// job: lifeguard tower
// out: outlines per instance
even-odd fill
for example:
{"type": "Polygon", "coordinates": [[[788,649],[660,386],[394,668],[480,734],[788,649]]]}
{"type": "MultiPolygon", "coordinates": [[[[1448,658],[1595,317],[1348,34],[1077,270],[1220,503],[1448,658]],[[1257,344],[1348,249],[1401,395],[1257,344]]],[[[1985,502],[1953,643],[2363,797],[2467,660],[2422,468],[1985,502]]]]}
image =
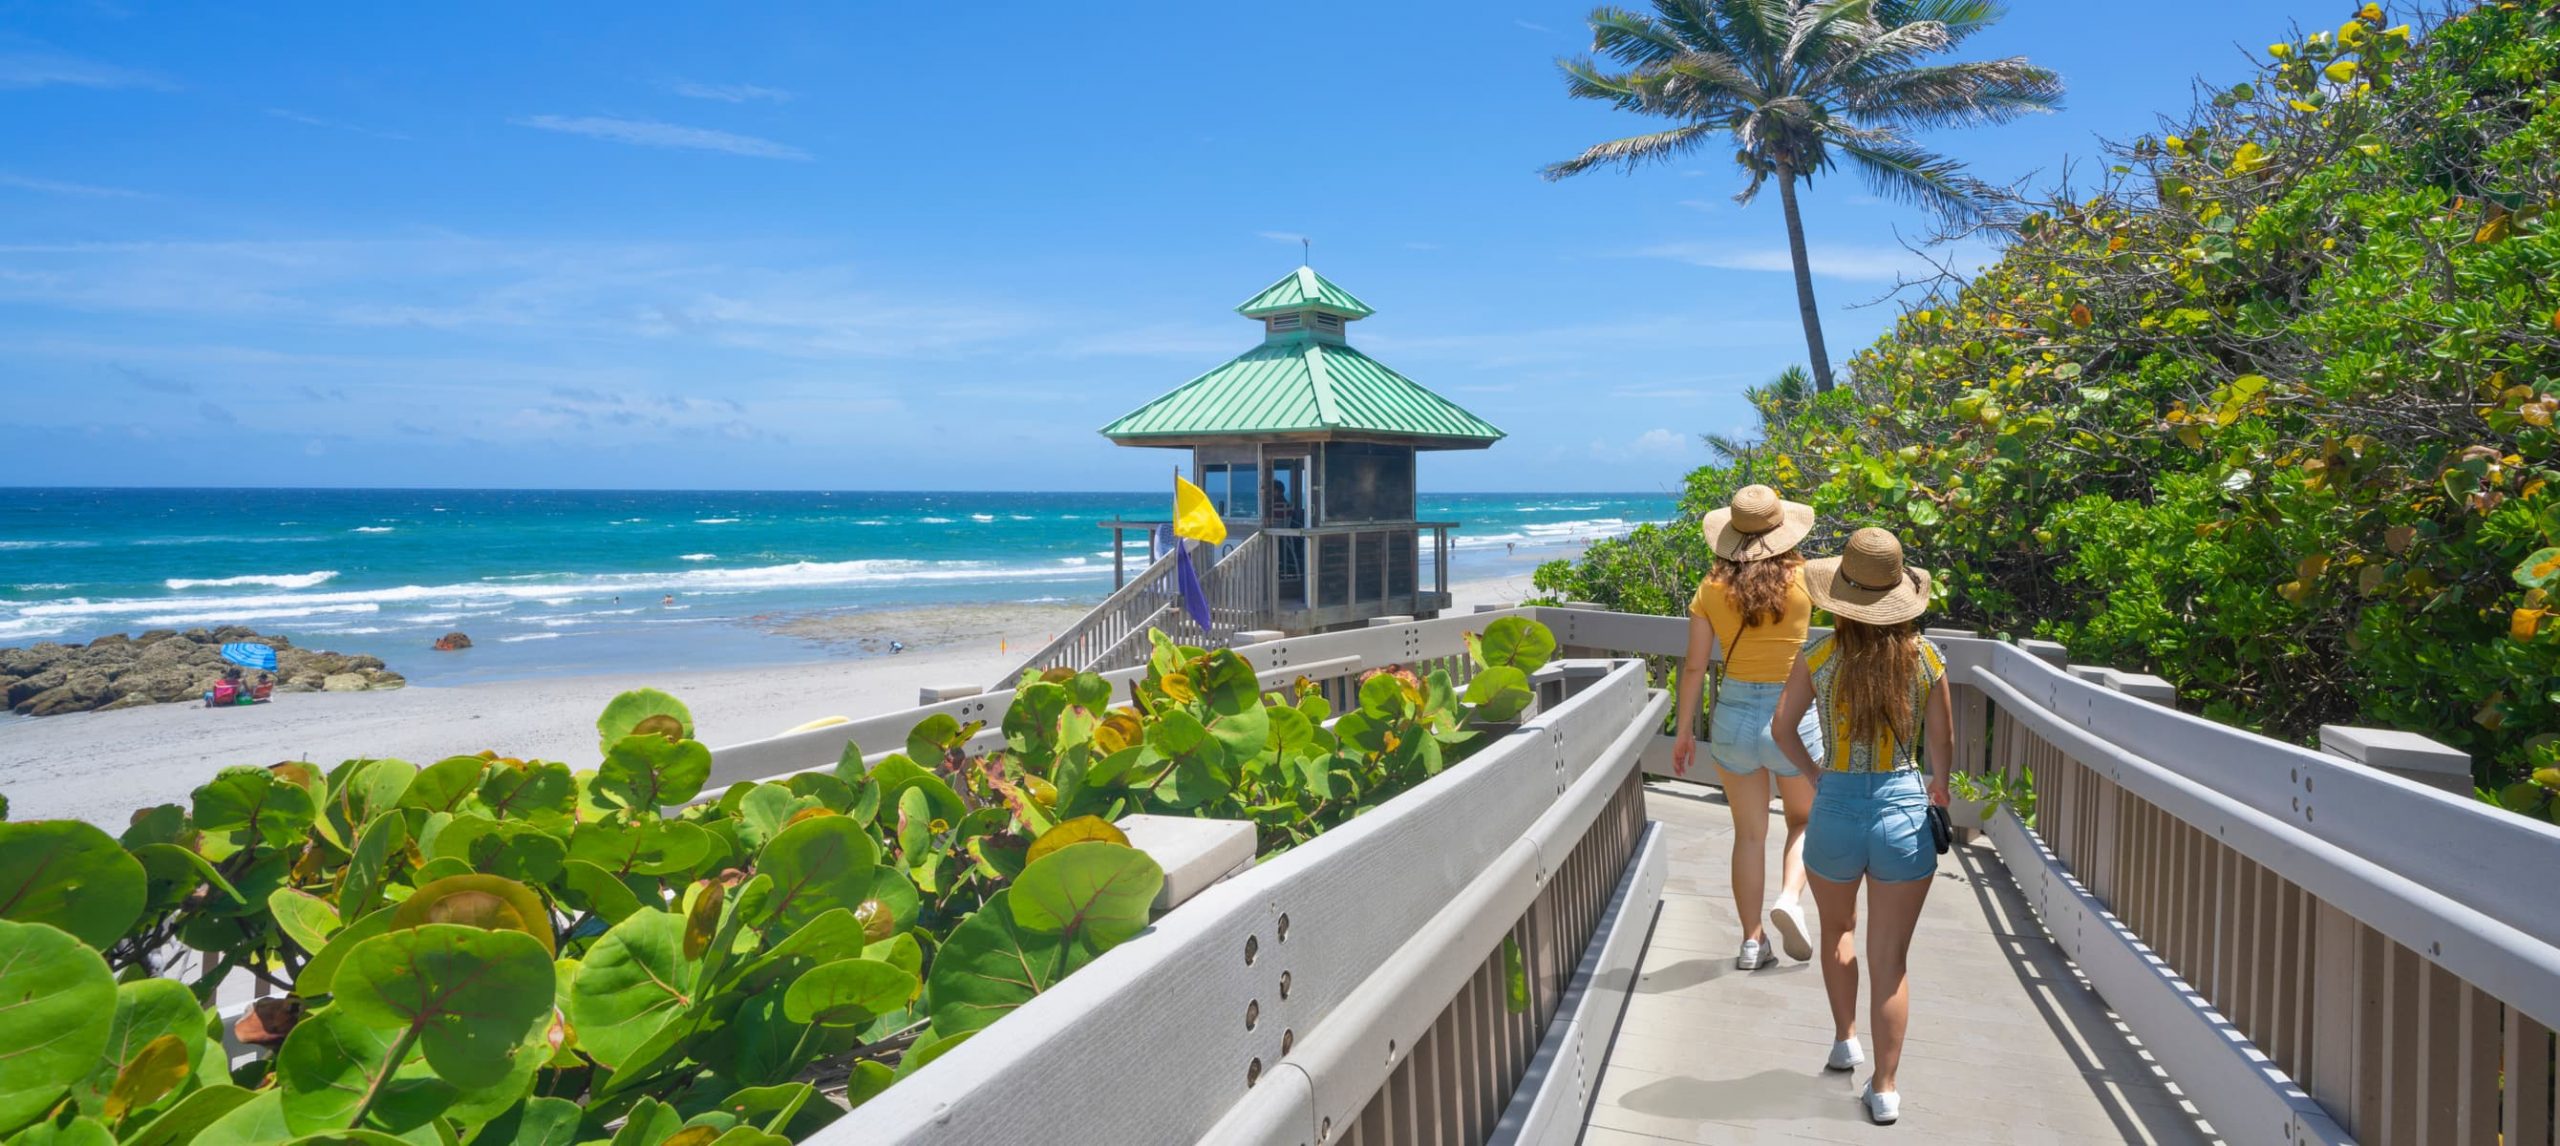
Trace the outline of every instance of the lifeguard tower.
{"type": "Polygon", "coordinates": [[[1273,630],[1294,635],[1357,626],[1384,615],[1434,616],[1449,606],[1449,539],[1458,522],[1418,519],[1416,461],[1421,451],[1487,448],[1504,432],[1347,344],[1347,326],[1374,313],[1370,305],[1303,265],[1235,308],[1264,329],[1262,343],[1103,427],[1101,433],[1121,446],[1188,450],[1190,476],[1220,508],[1229,525],[1230,540],[1202,571],[1215,625],[1202,634],[1166,599],[1171,559],[1157,520],[1112,520],[1115,593],[1081,623],[1033,660],[1030,667],[1113,668],[1143,660],[1145,628],[1162,628],[1185,640],[1221,643],[1240,631],[1273,630]]]}

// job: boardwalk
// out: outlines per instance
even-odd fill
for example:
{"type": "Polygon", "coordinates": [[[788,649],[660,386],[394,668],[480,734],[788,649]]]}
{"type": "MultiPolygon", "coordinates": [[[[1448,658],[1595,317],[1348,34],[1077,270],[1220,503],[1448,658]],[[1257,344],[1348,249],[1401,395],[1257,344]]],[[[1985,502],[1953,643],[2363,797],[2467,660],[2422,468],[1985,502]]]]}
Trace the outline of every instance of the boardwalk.
{"type": "MultiPolygon", "coordinates": [[[[1653,1146],[1663,1142],[1736,1144],[1961,1141],[1969,1143],[2201,1143],[2215,1140],[2048,941],[1987,843],[1962,847],[1944,857],[1913,948],[1913,1026],[1902,1069],[1903,1120],[1891,1128],[1868,1126],[1856,1098],[1858,1079],[1820,1069],[1831,1036],[1818,967],[1789,960],[1747,975],[1732,968],[1739,934],[1728,882],[1730,819],[1714,789],[1657,782],[1647,792],[1647,813],[1663,824],[1673,851],[1670,877],[1633,998],[1610,1052],[1584,1137],[1585,1146],[1653,1146]]],[[[1773,816],[1770,838],[1772,874],[1782,829],[1773,816]]]]}

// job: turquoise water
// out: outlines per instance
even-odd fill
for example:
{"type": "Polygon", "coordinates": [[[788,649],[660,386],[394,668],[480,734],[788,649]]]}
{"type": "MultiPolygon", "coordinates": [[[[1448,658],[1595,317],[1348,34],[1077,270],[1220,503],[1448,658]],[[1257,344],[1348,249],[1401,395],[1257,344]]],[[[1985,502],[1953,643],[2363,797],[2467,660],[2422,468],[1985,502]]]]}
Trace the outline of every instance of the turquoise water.
{"type": "MultiPolygon", "coordinates": [[[[776,617],[947,604],[1023,602],[1092,603],[1111,589],[1110,534],[1094,523],[1115,517],[1162,518],[1165,494],[1060,493],[0,489],[0,645],[90,639],[107,633],[239,624],[335,651],[377,654],[421,684],[582,671],[628,671],[784,662],[834,655],[825,647],[768,631],[776,617]],[[460,656],[426,656],[432,638],[454,628],[470,633],[477,647],[460,656]]],[[[1468,494],[1424,498],[1424,518],[1461,521],[1452,577],[1505,576],[1672,511],[1668,495],[1468,494]]]]}

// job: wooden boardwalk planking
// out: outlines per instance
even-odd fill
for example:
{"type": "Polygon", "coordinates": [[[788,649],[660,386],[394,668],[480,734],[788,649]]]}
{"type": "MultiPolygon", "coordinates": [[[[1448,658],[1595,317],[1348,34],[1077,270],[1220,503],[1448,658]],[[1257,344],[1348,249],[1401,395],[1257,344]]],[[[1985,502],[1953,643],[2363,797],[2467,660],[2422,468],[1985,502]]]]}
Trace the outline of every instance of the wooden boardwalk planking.
{"type": "MultiPolygon", "coordinates": [[[[1856,1097],[1865,1075],[1823,1071],[1832,1032],[1818,966],[1786,960],[1749,974],[1732,968],[1740,936],[1729,883],[1730,817],[1715,789],[1665,781],[1648,786],[1647,815],[1663,824],[1673,861],[1663,901],[1626,1014],[1610,1049],[1582,1141],[1588,1146],[1634,1146],[1667,1142],[1752,1144],[1959,1141],[1970,1143],[2201,1143],[2215,1140],[2049,941],[1987,842],[1958,848],[1944,858],[1912,948],[1912,1022],[1902,1068],[1903,1117],[1896,1127],[1870,1126],[1856,1097]]],[[[1772,892],[1783,826],[1773,815],[1769,838],[1772,892]]],[[[1860,1034],[1868,1036],[1862,983],[1860,1034]]]]}

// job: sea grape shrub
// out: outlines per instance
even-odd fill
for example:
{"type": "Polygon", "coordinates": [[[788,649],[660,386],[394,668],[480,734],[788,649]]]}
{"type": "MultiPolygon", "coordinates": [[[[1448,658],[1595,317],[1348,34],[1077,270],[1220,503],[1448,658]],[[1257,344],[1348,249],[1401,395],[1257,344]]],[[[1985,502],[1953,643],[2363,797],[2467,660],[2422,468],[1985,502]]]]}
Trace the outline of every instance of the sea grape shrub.
{"type": "Polygon", "coordinates": [[[972,751],[984,729],[937,714],[915,725],[902,752],[869,761],[849,745],[836,767],[705,793],[712,761],[682,703],[649,689],[617,697],[598,720],[600,762],[590,770],[487,753],[418,766],[389,758],[224,769],[181,804],[139,810],[120,838],[77,821],[0,822],[0,1000],[0,1096],[0,1137],[12,1142],[308,1142],[744,1144],[800,1139],[863,1103],[1147,927],[1164,874],[1110,822],[1136,810],[1254,820],[1267,853],[1305,839],[1448,767],[1530,703],[1529,677],[1554,651],[1550,633],[1508,618],[1471,640],[1471,680],[1461,691],[1445,671],[1380,670],[1360,682],[1357,706],[1337,716],[1310,683],[1267,694],[1237,655],[1156,642],[1147,672],[1117,707],[1110,684],[1088,672],[1025,680],[993,751],[972,751]],[[218,984],[251,976],[271,992],[228,1027],[210,1003],[218,984]],[[269,1052],[234,1065],[224,1035],[269,1052]]]}
{"type": "MultiPolygon", "coordinates": [[[[1947,590],[1942,608],[1955,623],[2063,640],[2078,659],[2156,670],[2206,715],[2302,742],[2327,722],[2413,729],[2471,753],[2482,794],[2548,816],[2551,802],[2525,798],[2560,732],[2560,625],[2551,624],[2560,528],[2560,215],[2560,10],[2549,4],[2485,4],[2458,11],[2421,36],[2375,9],[2271,48],[2259,75],[2214,90],[2178,124],[2120,148],[2099,189],[2017,204],[2016,234],[1998,263],[1961,287],[1922,300],[1852,363],[1854,388],[1764,418],[1754,475],[1813,503],[1831,521],[1892,526],[1947,590]]],[[[1671,541],[1602,542],[1581,564],[1540,571],[1542,590],[1669,613],[1706,565],[1684,526],[1671,541]]],[[[1682,508],[1692,521],[1736,467],[1712,467],[1693,478],[1682,508]]]]}
{"type": "Polygon", "coordinates": [[[1113,833],[1073,832],[991,874],[965,845],[1026,828],[998,805],[991,816],[903,755],[734,788],[701,802],[711,757],[675,698],[645,691],[617,698],[599,722],[603,760],[592,770],[483,754],[418,766],[392,759],[225,769],[183,804],[141,810],[121,838],[71,820],[0,823],[0,997],[29,1002],[0,1013],[0,1133],[11,1141],[258,1143],[297,1141],[756,1143],[800,1138],[844,1114],[810,1079],[840,1078],[854,1107],[966,1035],[959,1022],[934,1031],[924,1017],[929,962],[971,915],[1003,907],[1018,948],[1072,950],[1026,996],[1145,927],[1162,872],[1113,833]],[[233,1066],[210,995],[233,974],[249,974],[278,995],[240,1018],[231,1034],[273,1052],[233,1066]],[[908,823],[898,810],[921,801],[963,824],[908,823]],[[167,978],[187,948],[205,953],[202,969],[167,978]]]}
{"type": "Polygon", "coordinates": [[[1145,670],[1119,705],[1101,677],[1058,670],[1026,674],[1004,721],[1005,749],[991,760],[994,791],[1024,790],[1035,830],[1046,819],[1089,817],[1106,822],[1142,812],[1252,821],[1265,856],[1295,845],[1444,770],[1480,744],[1488,731],[1515,718],[1532,699],[1528,676],[1552,657],[1556,641],[1543,626],[1522,618],[1502,618],[1469,639],[1471,678],[1461,689],[1444,667],[1421,672],[1398,665],[1366,673],[1339,714],[1321,688],[1303,678],[1284,689],[1264,692],[1252,667],[1233,652],[1180,646],[1157,632],[1145,670]]]}

